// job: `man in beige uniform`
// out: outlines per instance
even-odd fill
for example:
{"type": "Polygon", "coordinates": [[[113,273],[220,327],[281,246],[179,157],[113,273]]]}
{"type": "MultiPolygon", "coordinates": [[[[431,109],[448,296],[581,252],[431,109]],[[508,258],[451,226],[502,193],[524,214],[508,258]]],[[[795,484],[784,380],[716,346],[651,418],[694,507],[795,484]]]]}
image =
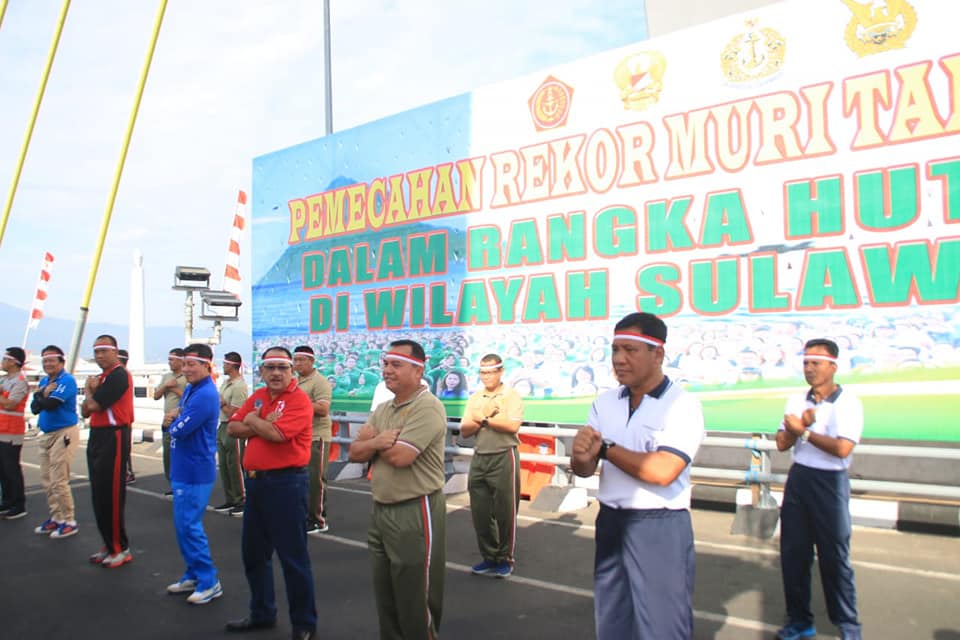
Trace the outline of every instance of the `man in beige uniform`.
{"type": "Polygon", "coordinates": [[[309,472],[310,480],[306,528],[307,534],[316,535],[330,531],[326,518],[327,495],[326,469],[332,435],[331,422],[329,414],[332,396],[332,389],[328,381],[315,368],[315,355],[313,349],[306,345],[295,347],[293,357],[293,366],[298,378],[298,385],[309,397],[313,406],[312,439],[309,472]]]}
{"type": "Polygon", "coordinates": [[[242,406],[249,395],[248,387],[242,376],[242,358],[238,352],[229,352],[224,357],[222,365],[223,371],[227,378],[220,389],[220,414],[217,435],[219,474],[225,497],[225,502],[214,510],[236,517],[242,517],[245,499],[242,462],[245,439],[234,437],[227,432],[230,416],[242,406]]]}
{"type": "Polygon", "coordinates": [[[473,522],[482,559],[480,563],[471,567],[474,574],[506,578],[512,574],[515,558],[516,518],[520,495],[519,437],[518,432],[522,422],[523,406],[519,393],[502,383],[503,365],[501,356],[489,353],[480,360],[480,375],[484,388],[473,394],[467,402],[461,424],[461,434],[465,437],[476,435],[475,451],[471,463],[468,486],[473,522]]]}
{"type": "MultiPolygon", "coordinates": [[[[182,348],[172,348],[168,354],[168,361],[171,371],[164,374],[160,382],[154,390],[153,399],[158,400],[163,398],[163,407],[164,415],[162,423],[162,454],[164,474],[169,484],[170,476],[170,441],[169,428],[178,413],[179,402],[185,389],[187,382],[182,372],[184,352],[182,348]]],[[[173,492],[169,490],[164,495],[172,498],[173,492]]]]}
{"type": "Polygon", "coordinates": [[[408,340],[398,340],[390,344],[383,363],[383,377],[394,398],[376,408],[351,445],[349,455],[351,462],[372,462],[372,491],[374,503],[368,537],[381,640],[421,640],[438,638],[442,609],[445,555],[444,447],[446,436],[446,412],[441,402],[421,382],[426,358],[421,344],[408,340]]]}

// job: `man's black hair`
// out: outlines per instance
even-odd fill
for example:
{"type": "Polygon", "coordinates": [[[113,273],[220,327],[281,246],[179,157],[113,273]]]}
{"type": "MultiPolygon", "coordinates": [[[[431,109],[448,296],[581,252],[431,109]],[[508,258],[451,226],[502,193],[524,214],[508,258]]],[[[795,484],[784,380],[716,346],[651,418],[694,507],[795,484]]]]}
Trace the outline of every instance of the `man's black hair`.
{"type": "Polygon", "coordinates": [[[193,355],[212,360],[213,358],[213,350],[209,345],[201,343],[194,343],[187,346],[183,351],[183,355],[191,354],[193,355]]]}
{"type": "Polygon", "coordinates": [[[415,341],[406,339],[394,340],[389,344],[389,348],[406,346],[411,348],[411,356],[424,362],[426,359],[426,355],[421,344],[415,341]]]}
{"type": "Polygon", "coordinates": [[[65,362],[65,355],[63,351],[59,346],[53,345],[48,345],[42,349],[41,353],[41,357],[49,353],[53,353],[58,355],[61,363],[65,362]]]}
{"type": "Polygon", "coordinates": [[[615,329],[616,332],[632,329],[637,329],[643,334],[661,341],[665,343],[667,338],[667,328],[664,322],[658,317],[652,314],[643,312],[634,312],[624,317],[616,324],[615,329]]]}
{"type": "Polygon", "coordinates": [[[830,355],[831,357],[836,358],[839,354],[839,347],[834,341],[824,338],[810,339],[805,343],[804,348],[805,352],[808,349],[815,347],[824,347],[830,355]]]}
{"type": "Polygon", "coordinates": [[[292,355],[290,351],[286,348],[282,346],[274,346],[266,349],[261,355],[261,359],[266,358],[266,354],[271,351],[280,351],[284,353],[288,358],[292,359],[292,355]]]}

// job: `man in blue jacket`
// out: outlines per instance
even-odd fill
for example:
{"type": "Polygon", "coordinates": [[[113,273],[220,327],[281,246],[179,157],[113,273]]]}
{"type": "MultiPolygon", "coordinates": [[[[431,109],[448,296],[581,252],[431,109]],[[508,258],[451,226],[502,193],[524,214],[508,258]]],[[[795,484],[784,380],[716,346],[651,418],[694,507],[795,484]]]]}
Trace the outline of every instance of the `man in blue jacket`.
{"type": "Polygon", "coordinates": [[[204,344],[191,344],[184,351],[183,372],[188,382],[179,405],[178,414],[171,424],[169,431],[171,439],[171,484],[173,491],[175,532],[186,569],[181,579],[166,588],[169,594],[192,593],[186,600],[193,604],[205,604],[222,595],[222,588],[210,554],[208,540],[201,522],[216,478],[216,437],[219,415],[219,394],[211,376],[213,353],[210,347],[204,344]]]}

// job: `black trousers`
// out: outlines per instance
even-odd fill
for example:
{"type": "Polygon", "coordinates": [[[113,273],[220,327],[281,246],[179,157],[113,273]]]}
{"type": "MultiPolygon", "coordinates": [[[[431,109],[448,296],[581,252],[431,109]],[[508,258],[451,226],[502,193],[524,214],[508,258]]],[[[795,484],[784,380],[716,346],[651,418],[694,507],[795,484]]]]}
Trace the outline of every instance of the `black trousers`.
{"type": "Polygon", "coordinates": [[[126,489],[125,476],[129,458],[131,432],[128,426],[108,427],[91,427],[87,450],[87,459],[90,481],[93,509],[98,529],[103,539],[105,547],[112,555],[128,548],[128,542],[125,526],[125,507],[126,489]]]}
{"type": "Polygon", "coordinates": [[[20,460],[22,444],[15,444],[8,442],[0,442],[0,495],[2,508],[19,511],[25,508],[25,501],[24,482],[20,460]]]}

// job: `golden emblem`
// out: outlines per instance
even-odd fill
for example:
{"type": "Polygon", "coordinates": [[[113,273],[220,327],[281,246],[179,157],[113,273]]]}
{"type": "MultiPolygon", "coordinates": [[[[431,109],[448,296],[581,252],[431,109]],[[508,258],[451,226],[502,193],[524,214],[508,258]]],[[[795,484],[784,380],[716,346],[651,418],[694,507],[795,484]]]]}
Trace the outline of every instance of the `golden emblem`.
{"type": "Polygon", "coordinates": [[[912,34],[916,25],[917,18],[914,8],[905,0],[868,0],[864,3],[857,0],[842,0],[854,14],[845,29],[845,40],[848,47],[860,57],[870,54],[903,47],[912,34]]]}
{"type": "Polygon", "coordinates": [[[534,124],[538,131],[553,129],[565,125],[572,101],[573,88],[552,76],[548,76],[529,99],[528,103],[534,124]]]}
{"type": "Polygon", "coordinates": [[[625,109],[637,111],[641,111],[658,102],[663,86],[663,79],[667,64],[664,56],[656,51],[647,51],[633,54],[620,61],[614,69],[613,78],[619,89],[620,95],[625,109]]]}
{"type": "Polygon", "coordinates": [[[774,29],[766,27],[758,28],[756,19],[745,21],[747,31],[736,36],[726,45],[721,55],[721,65],[724,76],[728,82],[736,84],[752,83],[778,73],[784,65],[786,46],[783,36],[774,29]]]}

